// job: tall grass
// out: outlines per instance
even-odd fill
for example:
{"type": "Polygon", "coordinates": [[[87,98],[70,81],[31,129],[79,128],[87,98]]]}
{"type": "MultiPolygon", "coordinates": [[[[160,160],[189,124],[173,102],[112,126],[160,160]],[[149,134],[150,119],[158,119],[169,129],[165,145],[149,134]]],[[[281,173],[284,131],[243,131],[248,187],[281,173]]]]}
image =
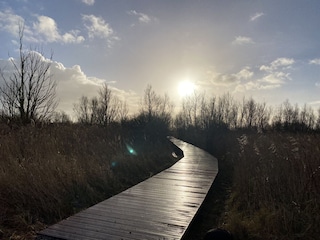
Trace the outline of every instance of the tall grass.
{"type": "Polygon", "coordinates": [[[218,210],[216,196],[208,200],[205,211],[220,217],[211,221],[212,227],[208,227],[207,219],[201,219],[206,224],[198,225],[196,231],[206,232],[211,228],[220,227],[225,228],[231,232],[236,240],[252,239],[256,240],[319,239],[320,231],[320,135],[316,133],[289,133],[272,131],[263,133],[258,133],[252,130],[239,130],[215,129],[211,131],[189,131],[180,137],[205,149],[218,158],[219,164],[219,173],[215,183],[223,185],[224,191],[220,191],[219,200],[225,201],[218,210]],[[206,229],[198,229],[204,227],[206,229]]]}
{"type": "Polygon", "coordinates": [[[234,155],[234,179],[232,193],[228,203],[228,213],[226,218],[227,226],[234,234],[237,239],[318,239],[320,231],[320,154],[320,136],[311,134],[301,134],[269,133],[267,134],[244,134],[238,138],[238,142],[240,149],[238,156],[234,155]]]}
{"type": "Polygon", "coordinates": [[[0,126],[0,238],[23,239],[33,238],[35,232],[47,224],[51,224],[78,211],[105,199],[117,193],[167,167],[175,161],[171,156],[170,144],[160,144],[154,145],[141,141],[134,141],[128,136],[124,139],[121,127],[106,128],[97,126],[85,126],[73,124],[59,125],[50,125],[40,128],[28,126],[12,129],[4,124],[0,126]],[[128,146],[135,150],[133,155],[128,152],[128,146]]]}

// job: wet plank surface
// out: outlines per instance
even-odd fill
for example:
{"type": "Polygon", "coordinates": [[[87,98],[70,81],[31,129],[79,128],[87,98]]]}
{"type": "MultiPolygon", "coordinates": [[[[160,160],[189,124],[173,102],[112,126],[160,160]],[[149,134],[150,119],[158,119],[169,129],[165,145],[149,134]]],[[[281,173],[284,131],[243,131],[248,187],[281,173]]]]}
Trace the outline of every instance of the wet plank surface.
{"type": "Polygon", "coordinates": [[[171,137],[171,141],[183,151],[184,157],[171,167],[115,196],[110,198],[41,231],[38,235],[44,239],[51,237],[61,239],[72,239],[76,240],[87,239],[91,240],[104,239],[181,239],[202,203],[218,172],[218,163],[216,159],[206,152],[192,145],[171,137]]]}

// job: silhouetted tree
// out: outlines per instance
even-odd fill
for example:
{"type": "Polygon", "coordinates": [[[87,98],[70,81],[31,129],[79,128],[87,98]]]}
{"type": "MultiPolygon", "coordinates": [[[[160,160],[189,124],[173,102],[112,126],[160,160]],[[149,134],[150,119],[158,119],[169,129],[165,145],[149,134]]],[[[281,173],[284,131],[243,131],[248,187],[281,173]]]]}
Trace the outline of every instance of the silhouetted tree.
{"type": "Polygon", "coordinates": [[[76,113],[77,121],[81,123],[90,124],[97,124],[106,126],[113,122],[119,121],[126,119],[128,114],[128,110],[126,102],[120,100],[112,91],[106,83],[98,90],[98,97],[94,97],[90,99],[84,95],[80,98],[78,103],[74,104],[74,112],[76,113]]]}
{"type": "Polygon", "coordinates": [[[105,84],[100,88],[99,93],[99,100],[100,108],[99,106],[100,111],[99,118],[101,123],[105,125],[107,125],[116,120],[117,115],[118,111],[117,110],[119,106],[118,105],[117,99],[115,99],[115,95],[114,97],[112,91],[107,84],[105,84]]]}
{"type": "Polygon", "coordinates": [[[262,131],[266,129],[266,128],[269,124],[270,116],[271,112],[271,108],[267,108],[267,104],[265,102],[263,103],[257,103],[256,108],[256,122],[255,124],[258,130],[262,130],[262,131]]]}
{"type": "Polygon", "coordinates": [[[318,108],[317,113],[316,128],[317,131],[320,131],[320,108],[318,108]]]}
{"type": "Polygon", "coordinates": [[[83,123],[87,124],[91,123],[91,119],[92,113],[90,112],[89,101],[88,97],[84,96],[82,96],[79,100],[79,102],[75,104],[74,105],[74,111],[76,115],[77,120],[79,123],[83,123]]]}
{"type": "Polygon", "coordinates": [[[165,138],[169,132],[171,124],[171,116],[173,108],[173,104],[166,93],[164,96],[159,95],[153,90],[151,85],[148,85],[145,90],[143,98],[142,104],[139,115],[135,117],[135,120],[138,125],[140,129],[144,134],[145,138],[150,140],[153,142],[161,140],[165,138]]]}
{"type": "Polygon", "coordinates": [[[314,129],[316,121],[316,118],[312,108],[311,107],[304,104],[304,105],[300,113],[300,124],[303,131],[308,131],[314,129]]]}
{"type": "Polygon", "coordinates": [[[23,47],[23,42],[24,26],[21,22],[19,26],[19,57],[17,60],[10,58],[11,63],[14,71],[8,75],[4,69],[0,69],[0,76],[4,82],[0,87],[0,93],[1,91],[0,99],[4,110],[7,115],[11,117],[18,116],[22,123],[28,123],[32,120],[40,120],[49,118],[51,113],[53,112],[57,105],[56,96],[56,82],[52,78],[50,71],[52,56],[52,54],[48,60],[44,58],[42,53],[37,51],[39,49],[33,49],[25,50],[23,47]]]}
{"type": "Polygon", "coordinates": [[[294,132],[297,131],[311,131],[317,128],[317,117],[315,114],[313,109],[305,104],[300,110],[298,104],[291,105],[288,99],[283,104],[281,104],[273,118],[272,125],[275,130],[288,131],[294,132]]]}
{"type": "Polygon", "coordinates": [[[151,120],[152,116],[155,116],[160,117],[166,119],[171,118],[171,113],[173,109],[173,104],[170,100],[169,96],[166,94],[163,96],[159,95],[153,90],[151,85],[148,85],[145,90],[144,92],[143,103],[140,112],[141,113],[147,114],[147,115],[151,120]]]}
{"type": "Polygon", "coordinates": [[[69,115],[63,111],[58,111],[60,112],[54,112],[52,115],[51,121],[55,123],[70,123],[72,122],[69,115]]]}

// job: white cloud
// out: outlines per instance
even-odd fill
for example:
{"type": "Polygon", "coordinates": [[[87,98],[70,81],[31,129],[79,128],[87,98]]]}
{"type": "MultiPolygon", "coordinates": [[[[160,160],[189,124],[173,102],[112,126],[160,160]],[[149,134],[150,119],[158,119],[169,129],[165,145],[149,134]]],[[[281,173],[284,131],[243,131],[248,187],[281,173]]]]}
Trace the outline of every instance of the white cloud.
{"type": "Polygon", "coordinates": [[[248,67],[246,67],[237,73],[237,77],[240,79],[247,79],[245,80],[252,78],[254,74],[254,72],[250,71],[250,68],[248,67]]]}
{"type": "Polygon", "coordinates": [[[255,89],[259,89],[259,84],[257,82],[249,81],[249,82],[237,85],[235,89],[235,92],[242,92],[249,91],[255,89]]]}
{"type": "Polygon", "coordinates": [[[291,80],[290,73],[288,72],[287,71],[295,61],[291,58],[278,58],[272,62],[268,65],[263,65],[258,69],[263,72],[264,72],[265,75],[255,81],[251,81],[244,83],[240,85],[236,88],[236,91],[255,90],[269,90],[282,87],[286,83],[291,80]]]}
{"type": "Polygon", "coordinates": [[[239,78],[235,75],[237,74],[225,74],[217,73],[207,72],[209,80],[213,85],[220,86],[228,86],[233,85],[239,83],[239,78]]]}
{"type": "Polygon", "coordinates": [[[250,21],[254,21],[261,17],[265,15],[263,12],[258,12],[256,13],[250,17],[250,21]]]}
{"type": "Polygon", "coordinates": [[[240,84],[242,80],[248,80],[252,78],[254,74],[255,73],[251,71],[249,67],[246,67],[242,69],[237,73],[223,73],[225,74],[209,71],[207,71],[206,75],[207,75],[206,79],[208,80],[201,82],[202,85],[208,85],[208,83],[212,84],[216,86],[221,86],[228,87],[232,86],[236,84],[240,84]]]}
{"type": "Polygon", "coordinates": [[[208,71],[206,80],[203,85],[207,87],[211,86],[207,84],[209,84],[220,87],[228,88],[230,91],[234,90],[234,92],[241,92],[259,90],[269,90],[279,88],[288,83],[288,81],[292,80],[289,71],[290,67],[294,62],[294,60],[289,58],[279,58],[273,61],[268,65],[264,65],[255,70],[261,70],[256,72],[249,67],[248,66],[244,67],[236,73],[219,73],[208,71]]]}
{"type": "Polygon", "coordinates": [[[290,58],[279,58],[275,60],[269,65],[262,65],[260,68],[261,72],[262,71],[272,72],[278,69],[287,69],[291,67],[295,62],[294,59],[290,58]]]}
{"type": "Polygon", "coordinates": [[[38,16],[38,22],[34,23],[33,25],[33,29],[37,31],[37,33],[45,37],[45,39],[49,42],[53,42],[57,41],[60,37],[60,33],[59,35],[58,30],[56,23],[52,18],[45,16],[38,16]]]}
{"type": "Polygon", "coordinates": [[[213,79],[213,83],[215,83],[217,85],[230,85],[235,84],[239,82],[238,79],[235,74],[220,74],[214,78],[213,79]]]}
{"type": "Polygon", "coordinates": [[[24,22],[24,19],[20,16],[15,14],[10,10],[6,10],[4,11],[0,11],[0,30],[8,32],[15,36],[18,36],[19,28],[19,24],[24,22]]]}
{"type": "MultiPolygon", "coordinates": [[[[106,79],[102,79],[92,76],[87,76],[83,71],[79,65],[75,65],[71,67],[66,67],[60,62],[52,61],[49,59],[47,59],[42,56],[42,60],[51,62],[50,72],[52,75],[52,79],[57,80],[57,99],[59,100],[59,104],[57,108],[58,111],[61,110],[69,114],[69,115],[73,115],[73,109],[75,102],[76,104],[82,95],[86,96],[90,98],[98,95],[98,91],[102,84],[107,83],[116,96],[123,100],[127,100],[128,108],[132,111],[129,113],[133,113],[138,110],[140,97],[134,92],[130,91],[126,91],[119,89],[114,86],[112,81],[107,81],[106,79]]],[[[10,76],[10,74],[13,70],[11,62],[12,59],[2,60],[0,58],[0,68],[4,70],[6,76],[10,76]]],[[[0,84],[2,84],[2,80],[0,77],[0,84]]]]}
{"type": "Polygon", "coordinates": [[[78,36],[80,32],[81,31],[76,30],[72,30],[67,33],[63,34],[60,38],[64,43],[81,43],[86,40],[85,39],[82,35],[78,36]]]}
{"type": "Polygon", "coordinates": [[[73,107],[76,102],[84,95],[90,98],[98,95],[98,91],[102,85],[102,84],[107,83],[114,94],[118,96],[119,98],[127,101],[130,109],[138,110],[139,103],[137,94],[131,91],[125,91],[112,86],[113,81],[109,81],[92,76],[88,76],[84,73],[79,65],[75,65],[70,68],[65,67],[62,63],[58,62],[53,62],[51,69],[53,76],[58,82],[57,89],[57,97],[60,99],[59,103],[58,110],[63,110],[69,114],[73,114],[73,107]]]}
{"type": "Polygon", "coordinates": [[[236,37],[234,41],[233,40],[232,44],[237,45],[243,45],[250,44],[254,44],[254,42],[251,38],[243,36],[240,36],[236,37]]]}
{"type": "Polygon", "coordinates": [[[320,65],[320,58],[316,58],[316,59],[311,60],[310,59],[309,64],[320,65]]]}
{"type": "Polygon", "coordinates": [[[46,16],[38,16],[38,22],[33,23],[33,29],[35,30],[35,34],[39,35],[42,39],[43,41],[52,42],[74,43],[80,43],[84,41],[85,40],[83,36],[78,36],[79,32],[80,31],[74,30],[72,30],[68,32],[61,35],[54,19],[51,18],[46,16]]]}
{"type": "Polygon", "coordinates": [[[113,94],[123,101],[126,101],[128,105],[129,113],[132,114],[136,112],[139,108],[140,98],[135,92],[131,91],[127,91],[119,89],[113,86],[113,82],[109,82],[104,79],[100,79],[95,77],[89,77],[81,70],[80,66],[76,65],[71,68],[66,68],[62,70],[55,71],[54,76],[58,81],[57,91],[59,99],[60,99],[58,109],[62,110],[69,113],[71,116],[73,113],[73,109],[74,105],[82,96],[86,96],[90,98],[98,96],[98,92],[102,85],[102,84],[107,83],[109,88],[112,90],[113,94]]]}
{"type": "Polygon", "coordinates": [[[250,81],[242,84],[240,84],[235,88],[235,92],[243,92],[247,91],[262,90],[269,90],[281,87],[282,86],[281,84],[277,84],[263,83],[260,81],[250,81]]]}
{"type": "Polygon", "coordinates": [[[51,42],[74,43],[80,43],[84,41],[84,37],[79,35],[80,32],[76,30],[72,30],[61,35],[56,23],[54,19],[46,16],[37,16],[37,20],[33,23],[31,27],[27,25],[22,17],[13,13],[10,9],[5,11],[0,11],[0,31],[4,31],[8,32],[15,37],[18,37],[19,29],[19,25],[24,24],[24,39],[29,42],[51,42]]]}
{"type": "Polygon", "coordinates": [[[83,3],[90,6],[94,5],[95,1],[96,0],[82,0],[83,3]]]}
{"type": "Polygon", "coordinates": [[[113,30],[109,25],[103,18],[92,15],[83,15],[82,18],[85,23],[85,27],[87,28],[89,38],[93,38],[97,37],[102,38],[108,38],[113,34],[113,30]]]}
{"type": "Polygon", "coordinates": [[[87,29],[89,38],[92,39],[97,38],[106,39],[109,47],[111,47],[111,46],[115,40],[119,40],[119,38],[115,35],[113,30],[107,22],[101,17],[96,16],[92,15],[82,15],[82,19],[86,28],[87,29]]]}
{"type": "MultiPolygon", "coordinates": [[[[289,72],[277,70],[269,72],[262,72],[262,74],[251,69],[250,67],[246,66],[236,73],[223,73],[223,74],[210,71],[207,72],[207,76],[206,81],[202,82],[203,87],[207,88],[211,86],[220,87],[227,89],[232,92],[238,93],[240,92],[245,93],[246,91],[265,90],[265,91],[270,90],[281,87],[285,84],[290,80],[291,80],[289,72]]],[[[289,61],[282,60],[284,61],[274,61],[274,66],[285,65],[286,67],[289,63],[289,61]]]]}
{"type": "Polygon", "coordinates": [[[126,12],[130,15],[137,16],[139,21],[139,22],[143,23],[147,23],[151,22],[152,19],[146,14],[138,12],[134,10],[133,10],[126,12]]]}
{"type": "Polygon", "coordinates": [[[293,64],[294,64],[295,60],[294,62],[294,59],[290,58],[279,58],[277,59],[271,63],[271,66],[274,68],[289,66],[293,64]]]}
{"type": "Polygon", "coordinates": [[[275,73],[271,73],[265,76],[261,79],[258,80],[258,82],[263,83],[274,85],[283,85],[286,81],[287,80],[291,80],[289,76],[290,75],[289,73],[279,72],[273,72],[275,73]]]}
{"type": "MultiPolygon", "coordinates": [[[[256,90],[269,90],[281,87],[289,81],[292,80],[288,71],[295,62],[293,58],[278,58],[267,65],[263,65],[258,69],[264,74],[253,82],[252,80],[247,82],[243,81],[236,87],[235,91],[240,92],[256,90]]],[[[247,80],[253,77],[253,72],[251,72],[249,68],[244,68],[236,75],[243,76],[242,80],[247,80]],[[246,79],[245,76],[249,77],[246,79]]]]}

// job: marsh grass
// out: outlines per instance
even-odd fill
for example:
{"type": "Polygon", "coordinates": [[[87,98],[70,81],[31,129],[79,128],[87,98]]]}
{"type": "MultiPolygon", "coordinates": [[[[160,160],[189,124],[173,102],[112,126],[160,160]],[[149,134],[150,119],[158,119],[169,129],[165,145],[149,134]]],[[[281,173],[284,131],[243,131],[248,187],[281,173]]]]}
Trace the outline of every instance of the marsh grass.
{"type": "Polygon", "coordinates": [[[87,126],[72,124],[55,124],[41,127],[41,128],[29,126],[10,128],[4,124],[0,126],[0,238],[9,239],[33,239],[35,232],[55,222],[116,194],[129,187],[147,178],[172,164],[176,161],[171,155],[171,145],[167,143],[158,143],[153,145],[147,142],[133,140],[128,133],[124,134],[122,127],[107,128],[96,126],[87,126]],[[126,143],[130,143],[132,149],[138,149],[133,156],[126,148],[126,143]]]}
{"type": "Polygon", "coordinates": [[[227,205],[228,211],[225,219],[227,228],[234,233],[237,239],[318,239],[320,231],[320,192],[319,188],[320,176],[320,135],[311,134],[268,133],[266,134],[243,134],[238,138],[238,142],[240,150],[238,156],[234,155],[234,178],[232,192],[227,205]]]}
{"type": "Polygon", "coordinates": [[[320,135],[316,133],[300,133],[270,132],[260,133],[250,130],[219,131],[217,129],[211,132],[207,131],[188,132],[181,137],[185,140],[205,149],[217,158],[219,162],[219,173],[212,187],[212,196],[208,195],[207,199],[198,216],[197,222],[192,225],[186,239],[201,239],[210,228],[220,227],[229,230],[234,236],[234,240],[244,240],[249,239],[260,240],[319,239],[320,229],[320,135]]]}

